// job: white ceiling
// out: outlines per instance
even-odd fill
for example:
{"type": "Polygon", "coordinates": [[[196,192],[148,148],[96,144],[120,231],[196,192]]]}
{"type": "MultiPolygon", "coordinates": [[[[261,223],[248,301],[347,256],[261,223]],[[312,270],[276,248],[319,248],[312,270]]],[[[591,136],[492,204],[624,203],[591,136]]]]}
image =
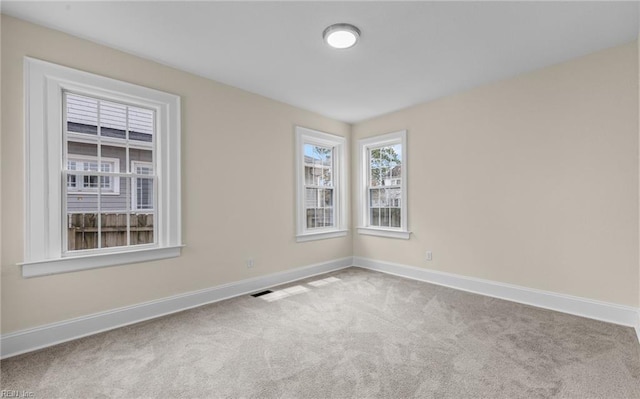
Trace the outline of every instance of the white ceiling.
{"type": "Polygon", "coordinates": [[[347,122],[355,122],[532,70],[633,40],[638,36],[638,4],[634,2],[537,2],[257,2],[18,2],[2,1],[3,13],[50,27],[165,64],[347,122]],[[330,49],[322,41],[321,34],[325,27],[336,22],[350,22],[362,30],[362,38],[355,48],[339,51],[330,49]]]}

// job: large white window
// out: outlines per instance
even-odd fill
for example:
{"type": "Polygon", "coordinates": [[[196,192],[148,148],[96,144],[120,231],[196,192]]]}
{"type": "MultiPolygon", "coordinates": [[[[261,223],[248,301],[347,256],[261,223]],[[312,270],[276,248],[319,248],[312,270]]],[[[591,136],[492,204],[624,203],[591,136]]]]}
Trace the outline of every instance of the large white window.
{"type": "Polygon", "coordinates": [[[407,199],[406,188],[407,164],[406,131],[392,133],[359,140],[359,221],[358,232],[362,234],[375,235],[394,238],[409,239],[410,235],[407,223],[407,199]]]}
{"type": "Polygon", "coordinates": [[[301,127],[296,127],[296,166],[297,188],[297,242],[345,236],[347,234],[346,195],[346,183],[345,138],[338,136],[324,133],[301,127]]]}
{"type": "Polygon", "coordinates": [[[26,113],[26,229],[25,260],[22,266],[23,276],[28,277],[179,256],[181,245],[180,200],[180,100],[177,96],[25,57],[26,113]]]}

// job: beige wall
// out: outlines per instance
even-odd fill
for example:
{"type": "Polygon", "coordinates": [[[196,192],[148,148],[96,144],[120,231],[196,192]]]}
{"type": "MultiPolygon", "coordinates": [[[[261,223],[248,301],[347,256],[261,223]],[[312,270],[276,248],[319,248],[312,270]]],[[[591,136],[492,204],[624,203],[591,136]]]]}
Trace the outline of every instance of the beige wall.
{"type": "Polygon", "coordinates": [[[355,125],[352,131],[352,156],[356,155],[357,139],[402,129],[408,129],[408,182],[409,228],[414,233],[409,241],[354,235],[354,255],[421,267],[632,306],[639,306],[638,163],[638,48],[634,42],[449,97],[410,108],[355,125]],[[426,250],[433,250],[433,262],[424,261],[426,250]]]}
{"type": "Polygon", "coordinates": [[[354,125],[352,145],[360,138],[408,128],[409,156],[409,228],[414,232],[410,241],[364,236],[296,244],[294,219],[293,126],[297,124],[346,136],[350,135],[350,126],[330,119],[58,32],[3,16],[1,23],[1,131],[0,135],[2,242],[2,333],[8,332],[341,257],[356,255],[634,306],[640,305],[639,212],[638,47],[629,44],[354,125]],[[182,258],[29,279],[21,279],[19,267],[23,251],[23,168],[22,57],[26,55],[177,94],[182,97],[183,143],[183,235],[186,245],[182,258]],[[246,269],[244,262],[250,256],[256,259],[255,269],[246,269]],[[254,163],[268,158],[272,173],[254,163]],[[424,262],[424,251],[433,250],[434,261],[424,262]]]}
{"type": "Polygon", "coordinates": [[[2,20],[2,142],[2,258],[2,333],[9,332],[247,278],[352,255],[351,237],[296,244],[294,240],[294,124],[345,136],[349,136],[350,126],[324,117],[83,40],[4,16],[2,20]],[[183,221],[183,238],[186,245],[182,258],[28,279],[23,279],[16,264],[23,259],[23,59],[25,55],[177,94],[182,97],[183,221]],[[246,269],[245,260],[250,256],[255,257],[255,268],[246,269]]]}

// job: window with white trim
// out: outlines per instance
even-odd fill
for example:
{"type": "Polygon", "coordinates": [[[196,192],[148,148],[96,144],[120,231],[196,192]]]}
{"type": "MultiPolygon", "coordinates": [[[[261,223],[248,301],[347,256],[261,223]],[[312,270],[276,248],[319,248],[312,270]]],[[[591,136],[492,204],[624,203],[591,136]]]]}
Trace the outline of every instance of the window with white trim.
{"type": "Polygon", "coordinates": [[[26,226],[25,261],[21,264],[24,277],[58,273],[179,256],[181,247],[180,206],[180,98],[174,95],[25,57],[26,101],[27,112],[26,131],[26,226]]]}
{"type": "Polygon", "coordinates": [[[301,127],[296,127],[296,159],[297,193],[297,242],[345,236],[347,234],[346,221],[346,189],[345,138],[301,127]]]}
{"type": "Polygon", "coordinates": [[[382,236],[394,238],[409,239],[410,233],[407,226],[406,161],[406,130],[359,140],[359,222],[358,233],[363,234],[382,236]]]}

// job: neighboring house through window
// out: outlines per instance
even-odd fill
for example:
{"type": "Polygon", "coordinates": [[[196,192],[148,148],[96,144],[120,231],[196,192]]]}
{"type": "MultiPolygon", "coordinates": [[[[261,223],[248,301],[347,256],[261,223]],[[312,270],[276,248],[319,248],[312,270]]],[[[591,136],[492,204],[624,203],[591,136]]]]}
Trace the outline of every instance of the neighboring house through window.
{"type": "MultiPolygon", "coordinates": [[[[98,161],[97,157],[85,156],[87,157],[80,157],[76,155],[68,156],[67,163],[67,169],[70,173],[67,176],[67,187],[68,193],[98,194],[98,175],[83,175],[79,176],[70,172],[75,171],[98,171],[98,161]]],[[[108,176],[102,176],[100,183],[102,195],[115,194],[119,194],[119,179],[108,176]]],[[[119,172],[119,159],[109,158],[102,157],[101,162],[101,172],[108,173],[119,172]]]]}
{"type": "Polygon", "coordinates": [[[343,236],[347,235],[346,224],[346,199],[345,138],[300,127],[296,127],[297,212],[297,241],[305,241],[343,236]]]}
{"type": "Polygon", "coordinates": [[[410,237],[407,225],[406,164],[407,155],[406,140],[406,130],[359,140],[359,222],[358,233],[406,239],[410,237]]]}
{"type": "Polygon", "coordinates": [[[33,276],[178,256],[181,248],[180,215],[180,145],[179,100],[177,96],[32,59],[25,58],[28,114],[27,127],[27,238],[23,276],[33,276]]]}
{"type": "MultiPolygon", "coordinates": [[[[154,196],[153,179],[145,177],[138,177],[134,180],[132,203],[132,208],[135,210],[149,210],[154,208],[154,196]]],[[[132,161],[132,169],[135,174],[151,176],[153,175],[153,164],[148,162],[132,161]]]]}

